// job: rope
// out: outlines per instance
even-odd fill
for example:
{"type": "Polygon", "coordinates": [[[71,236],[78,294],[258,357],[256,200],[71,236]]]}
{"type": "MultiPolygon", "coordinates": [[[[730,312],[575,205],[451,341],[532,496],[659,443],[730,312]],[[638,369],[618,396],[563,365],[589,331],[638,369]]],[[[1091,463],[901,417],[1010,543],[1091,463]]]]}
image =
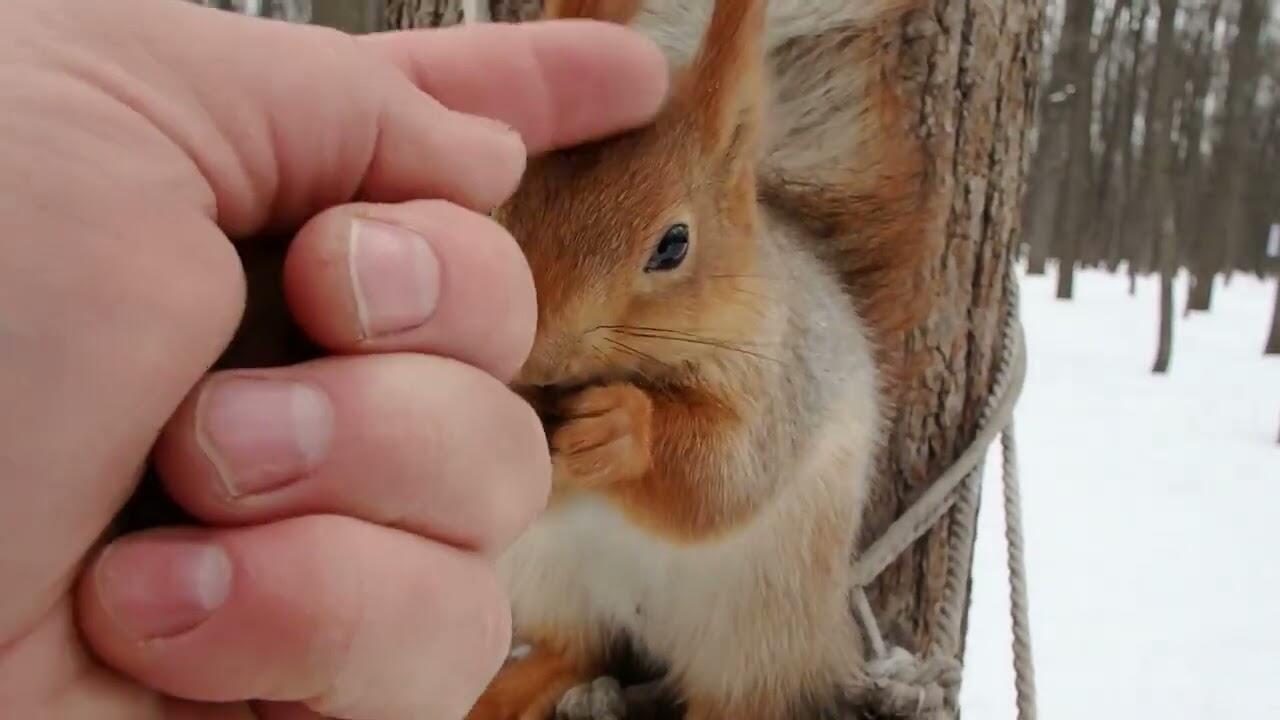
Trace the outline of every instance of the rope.
{"type": "MultiPolygon", "coordinates": [[[[1014,423],[1011,417],[1002,439],[1006,534],[1010,591],[1010,610],[1013,634],[1012,647],[1014,659],[1018,717],[1022,720],[1036,720],[1034,668],[1029,619],[1025,558],[1025,547],[1022,521],[1020,484],[1018,472],[1014,423]]],[[[1019,291],[1016,282],[1011,286],[1011,308],[1016,309],[1019,291]]]]}
{"type": "Polygon", "coordinates": [[[1035,720],[1034,668],[1031,650],[1020,495],[1012,414],[1023,387],[1026,371],[1025,340],[1019,318],[1019,290],[1012,262],[1007,277],[1010,299],[995,382],[981,415],[978,435],[950,468],[873,544],[854,566],[853,611],[862,627],[873,655],[868,667],[872,702],[881,713],[931,720],[956,716],[962,665],[960,658],[962,627],[967,605],[969,574],[977,521],[977,510],[987,451],[997,435],[1001,435],[1015,679],[1019,720],[1035,720]],[[865,588],[910,546],[944,517],[948,516],[950,557],[932,645],[925,659],[898,647],[887,646],[867,600],[865,588]]]}

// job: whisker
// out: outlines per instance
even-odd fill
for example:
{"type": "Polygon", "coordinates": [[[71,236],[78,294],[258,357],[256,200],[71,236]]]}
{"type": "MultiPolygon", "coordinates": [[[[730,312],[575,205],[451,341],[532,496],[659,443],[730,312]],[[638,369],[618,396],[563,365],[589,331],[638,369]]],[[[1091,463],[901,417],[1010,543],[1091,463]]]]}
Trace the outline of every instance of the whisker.
{"type": "Polygon", "coordinates": [[[688,339],[721,344],[727,347],[739,348],[752,347],[779,347],[784,343],[778,342],[771,343],[753,342],[733,342],[726,340],[707,337],[698,333],[673,329],[641,326],[619,325],[615,326],[604,326],[609,330],[638,337],[649,337],[638,333],[648,333],[659,339],[688,339]]]}
{"type": "Polygon", "coordinates": [[[623,351],[635,357],[649,361],[664,367],[668,366],[666,363],[651,355],[645,353],[624,343],[612,338],[605,338],[610,342],[623,351]]]}
{"type": "Polygon", "coordinates": [[[608,365],[608,357],[604,351],[594,345],[591,345],[590,348],[597,358],[603,364],[608,365]]]}
{"type": "Polygon", "coordinates": [[[703,338],[691,337],[669,336],[652,333],[621,331],[632,337],[673,341],[713,347],[746,355],[779,364],[783,364],[781,360],[733,345],[703,338]]]}

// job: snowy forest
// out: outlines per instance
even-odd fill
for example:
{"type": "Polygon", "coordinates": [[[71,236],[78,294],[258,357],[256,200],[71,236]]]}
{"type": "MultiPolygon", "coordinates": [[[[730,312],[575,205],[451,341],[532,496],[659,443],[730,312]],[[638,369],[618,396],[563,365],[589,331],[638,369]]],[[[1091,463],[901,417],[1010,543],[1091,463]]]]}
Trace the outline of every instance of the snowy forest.
{"type": "MultiPolygon", "coordinates": [[[[1280,63],[1280,39],[1272,0],[1064,0],[1051,4],[1037,141],[1025,210],[1024,235],[1028,274],[1036,275],[1057,268],[1057,298],[1072,299],[1076,270],[1086,268],[1161,278],[1161,341],[1153,368],[1159,373],[1169,366],[1175,312],[1211,312],[1215,276],[1229,283],[1233,274],[1280,275],[1280,63]],[[1178,271],[1186,271],[1191,283],[1183,308],[1174,308],[1172,285],[1178,271]]],[[[1280,294],[1278,290],[1266,353],[1280,353],[1280,294]]]]}

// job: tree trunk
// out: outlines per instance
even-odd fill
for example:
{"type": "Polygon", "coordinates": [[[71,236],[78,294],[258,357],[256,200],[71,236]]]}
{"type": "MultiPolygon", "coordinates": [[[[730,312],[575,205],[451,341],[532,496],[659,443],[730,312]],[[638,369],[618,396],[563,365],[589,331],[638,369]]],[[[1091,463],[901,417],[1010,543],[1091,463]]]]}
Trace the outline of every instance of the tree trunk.
{"type": "Polygon", "coordinates": [[[1078,253],[1078,200],[1087,183],[1088,169],[1081,180],[1079,166],[1091,157],[1087,142],[1083,148],[1079,148],[1079,126],[1083,112],[1085,139],[1088,133],[1088,116],[1092,109],[1092,84],[1089,40],[1095,0],[1068,0],[1061,38],[1054,56],[1033,160],[1034,168],[1027,206],[1027,234],[1030,269],[1043,274],[1045,257],[1058,258],[1059,298],[1065,289],[1069,296],[1078,253]],[[1065,220],[1070,227],[1062,227],[1065,220]]]}
{"type": "Polygon", "coordinates": [[[1277,272],[1275,280],[1275,296],[1271,326],[1267,342],[1264,350],[1264,354],[1269,355],[1280,355],[1280,272],[1277,272]]]}
{"type": "Polygon", "coordinates": [[[1216,173],[1207,207],[1213,219],[1208,235],[1219,239],[1215,267],[1230,268],[1235,267],[1243,211],[1242,192],[1248,179],[1251,119],[1256,97],[1260,64],[1260,45],[1262,28],[1267,22],[1268,0],[1241,0],[1237,36],[1231,47],[1226,96],[1223,112],[1221,141],[1214,152],[1216,173]]]}
{"type": "Polygon", "coordinates": [[[1060,300],[1072,300],[1074,293],[1074,284],[1076,265],[1075,252],[1063,253],[1064,257],[1059,258],[1058,272],[1056,290],[1056,298],[1060,300]]]}
{"type": "MultiPolygon", "coordinates": [[[[931,176],[951,210],[944,230],[946,251],[932,265],[935,293],[930,321],[909,341],[909,350],[928,360],[910,385],[891,429],[887,454],[892,490],[874,504],[868,526],[877,535],[955,459],[976,432],[980,410],[992,384],[1009,290],[1005,282],[1007,266],[1014,262],[1030,155],[1030,139],[1037,112],[1043,17],[1042,3],[1031,0],[934,0],[933,7],[911,22],[904,51],[904,78],[907,95],[920,107],[921,131],[931,154],[931,176]]],[[[947,553],[948,523],[944,521],[911,549],[880,578],[872,600],[882,624],[893,640],[917,652],[929,647],[939,631],[931,610],[939,603],[951,560],[947,553]]]]}
{"type": "MultiPolygon", "coordinates": [[[[880,534],[961,452],[976,433],[980,412],[991,388],[1000,351],[1000,330],[1008,305],[1007,269],[1015,261],[1038,92],[1043,7],[1033,0],[932,0],[932,7],[904,23],[901,72],[905,98],[929,151],[931,187],[949,210],[942,231],[945,250],[930,264],[935,299],[929,319],[908,341],[908,352],[924,360],[905,392],[882,463],[888,478],[884,492],[873,500],[866,525],[871,538],[880,534]]],[[[935,614],[953,558],[948,553],[949,522],[944,520],[881,575],[869,594],[887,639],[916,652],[927,650],[941,632],[935,614]]],[[[448,0],[388,0],[396,4],[417,6],[413,13],[388,13],[389,26],[402,27],[449,16],[436,10],[448,0]]],[[[528,18],[534,15],[527,0],[493,1],[494,18],[528,18]]]]}
{"type": "Polygon", "coordinates": [[[1167,371],[1172,350],[1172,285],[1177,266],[1176,232],[1171,206],[1172,176],[1175,170],[1174,164],[1172,124],[1176,73],[1175,62],[1175,22],[1178,0],[1160,0],[1160,16],[1157,37],[1153,87],[1144,143],[1144,203],[1145,217],[1141,226],[1153,237],[1156,248],[1156,259],[1161,277],[1160,308],[1160,340],[1153,372],[1162,373],[1167,371]]]}
{"type": "Polygon", "coordinates": [[[1122,158],[1131,151],[1131,126],[1128,134],[1122,129],[1132,122],[1132,112],[1127,103],[1132,94],[1124,80],[1127,76],[1127,67],[1115,45],[1114,37],[1123,16],[1127,24],[1131,22],[1136,0],[1128,0],[1123,4],[1117,0],[1107,23],[1113,38],[1111,42],[1099,45],[1097,52],[1104,54],[1106,61],[1101,77],[1105,91],[1100,115],[1106,119],[1102,126],[1102,148],[1095,175],[1097,179],[1094,201],[1096,212],[1093,234],[1097,237],[1099,255],[1109,272],[1116,273],[1123,258],[1114,222],[1124,189],[1121,170],[1124,166],[1122,158]]]}
{"type": "MultiPolygon", "coordinates": [[[[1138,220],[1142,216],[1141,204],[1143,175],[1141,155],[1134,145],[1133,137],[1139,108],[1140,91],[1143,85],[1143,69],[1146,46],[1145,29],[1152,5],[1149,0],[1140,0],[1141,11],[1131,27],[1130,41],[1132,56],[1126,90],[1126,110],[1121,134],[1127,141],[1121,160],[1122,194],[1116,205],[1113,227],[1130,268],[1131,283],[1136,275],[1151,270],[1148,258],[1151,245],[1150,239],[1138,220]]],[[[1152,105],[1148,102],[1148,111],[1152,105]]]]}
{"type": "Polygon", "coordinates": [[[1209,311],[1211,307],[1214,282],[1216,277],[1212,271],[1198,270],[1192,275],[1192,282],[1189,289],[1186,307],[1187,314],[1198,311],[1202,312],[1209,311]]]}
{"type": "Polygon", "coordinates": [[[1204,204],[1208,191],[1205,180],[1205,164],[1202,149],[1206,112],[1205,99],[1212,76],[1215,47],[1213,36],[1222,2],[1218,0],[1210,6],[1207,17],[1197,34],[1195,46],[1188,63],[1190,76],[1185,97],[1183,126],[1186,139],[1186,153],[1181,181],[1178,236],[1193,275],[1185,313],[1209,311],[1211,305],[1214,281],[1221,262],[1212,251],[1218,234],[1206,232],[1204,204]]]}
{"type": "Polygon", "coordinates": [[[1172,219],[1166,216],[1161,224],[1158,241],[1160,273],[1158,346],[1152,372],[1156,374],[1164,374],[1168,372],[1172,354],[1174,313],[1173,284],[1176,271],[1176,237],[1172,219]]]}
{"type": "Polygon", "coordinates": [[[1095,61],[1089,46],[1095,9],[1095,0],[1068,0],[1062,33],[1054,63],[1054,70],[1064,84],[1060,89],[1050,89],[1051,99],[1055,93],[1067,96],[1060,102],[1066,155],[1057,186],[1058,202],[1052,227],[1051,251],[1058,259],[1057,299],[1073,298],[1075,271],[1081,256],[1083,237],[1086,233],[1091,177],[1092,150],[1090,133],[1093,110],[1093,72],[1095,61]]]}

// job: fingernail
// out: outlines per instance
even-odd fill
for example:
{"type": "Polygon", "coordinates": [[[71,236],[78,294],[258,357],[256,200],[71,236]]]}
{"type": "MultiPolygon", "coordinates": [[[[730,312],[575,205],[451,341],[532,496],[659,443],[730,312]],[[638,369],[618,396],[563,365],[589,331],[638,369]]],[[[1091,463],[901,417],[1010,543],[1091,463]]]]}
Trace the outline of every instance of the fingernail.
{"type": "Polygon", "coordinates": [[[107,613],[131,636],[143,640],[174,636],[191,630],[203,622],[224,603],[230,592],[233,572],[230,559],[221,547],[192,540],[155,537],[121,541],[107,549],[100,559],[94,575],[99,599],[107,613]]]}
{"type": "Polygon", "coordinates": [[[327,396],[319,389],[304,383],[236,377],[217,380],[205,390],[199,406],[197,436],[199,443],[218,473],[231,498],[277,489],[315,469],[326,454],[333,429],[333,408],[327,396]]]}
{"type": "Polygon", "coordinates": [[[505,136],[509,139],[523,143],[520,133],[512,126],[502,121],[486,116],[477,115],[472,117],[477,121],[485,125],[499,135],[505,136]]]}
{"type": "Polygon", "coordinates": [[[402,227],[365,219],[355,219],[349,238],[349,266],[362,338],[369,338],[405,331],[424,324],[433,314],[439,298],[440,268],[438,259],[427,241],[421,236],[402,227]]]}

